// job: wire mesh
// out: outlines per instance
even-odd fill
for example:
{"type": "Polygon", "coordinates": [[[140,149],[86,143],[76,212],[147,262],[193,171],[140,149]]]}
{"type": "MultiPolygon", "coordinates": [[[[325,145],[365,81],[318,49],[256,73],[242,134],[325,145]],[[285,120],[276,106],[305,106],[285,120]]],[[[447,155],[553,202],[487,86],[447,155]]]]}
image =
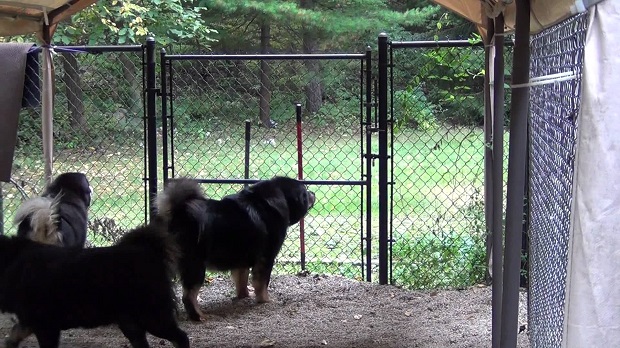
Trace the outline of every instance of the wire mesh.
{"type": "MultiPolygon", "coordinates": [[[[170,59],[169,80],[170,149],[171,178],[183,176],[204,179],[266,179],[279,175],[299,177],[298,150],[302,153],[302,172],[305,180],[354,181],[362,180],[362,149],[364,145],[362,126],[361,56],[356,59],[269,60],[261,59],[224,59],[213,56],[208,59],[170,59]],[[302,147],[297,146],[296,102],[302,105],[302,147]],[[246,121],[250,122],[250,133],[246,134],[246,121]],[[249,166],[246,175],[246,162],[249,166]]],[[[306,270],[313,272],[339,274],[358,278],[362,278],[361,243],[362,188],[357,185],[309,185],[309,189],[316,193],[317,202],[305,221],[304,227],[306,270]]],[[[298,272],[301,268],[300,225],[295,225],[290,230],[277,260],[276,272],[298,272]]],[[[217,182],[203,185],[208,196],[218,199],[241,189],[243,185],[217,182]]]]}
{"type": "Polygon", "coordinates": [[[564,72],[575,72],[578,79],[531,87],[531,112],[530,209],[530,255],[529,326],[532,347],[559,347],[562,342],[565,294],[568,254],[569,230],[577,130],[580,101],[581,74],[587,25],[587,14],[582,14],[567,20],[534,36],[531,41],[531,76],[535,77],[564,72]]]}
{"type": "Polygon", "coordinates": [[[482,127],[484,115],[484,50],[479,46],[428,48],[400,43],[392,50],[391,105],[393,122],[392,167],[393,186],[392,195],[392,215],[391,277],[393,283],[411,288],[458,288],[481,282],[485,274],[485,243],[486,233],[483,196],[484,182],[484,135],[482,127]]]}
{"type": "MultiPolygon", "coordinates": [[[[144,143],[142,57],[142,47],[132,46],[123,51],[117,47],[112,53],[95,47],[83,48],[69,48],[57,47],[53,59],[55,73],[54,90],[54,134],[53,175],[69,171],[79,171],[86,174],[94,191],[89,214],[89,242],[94,245],[105,245],[116,239],[126,230],[145,222],[144,159],[144,143]]],[[[16,210],[24,199],[38,196],[44,189],[41,130],[41,108],[37,102],[35,106],[23,108],[20,114],[17,145],[12,174],[13,183],[2,183],[3,220],[6,233],[14,233],[16,229],[12,222],[16,210]]],[[[40,77],[40,67],[32,75],[40,77]]]]}

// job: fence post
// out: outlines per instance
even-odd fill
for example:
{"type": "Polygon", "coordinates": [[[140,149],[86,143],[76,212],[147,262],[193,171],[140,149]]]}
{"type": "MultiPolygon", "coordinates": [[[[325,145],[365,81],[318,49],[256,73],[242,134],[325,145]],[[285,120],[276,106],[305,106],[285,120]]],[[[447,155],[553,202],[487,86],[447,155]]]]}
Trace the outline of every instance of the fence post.
{"type": "Polygon", "coordinates": [[[373,133],[372,110],[373,106],[372,99],[372,89],[373,85],[372,80],[372,51],[370,46],[366,47],[365,69],[365,83],[366,92],[365,90],[366,134],[366,220],[366,281],[372,282],[372,168],[373,164],[372,147],[372,131],[373,133]]]}
{"type": "Polygon", "coordinates": [[[167,74],[166,70],[167,66],[166,61],[166,51],[162,48],[160,52],[160,85],[161,89],[160,93],[161,97],[161,106],[162,134],[162,145],[163,179],[164,185],[168,180],[168,172],[169,168],[168,159],[168,122],[167,107],[168,109],[167,100],[167,74]]]}
{"type": "Polygon", "coordinates": [[[154,38],[150,37],[146,41],[146,84],[147,134],[148,180],[148,199],[149,215],[150,221],[154,221],[155,215],[154,199],[157,193],[157,158],[156,125],[157,127],[156,118],[156,77],[155,50],[155,42],[154,38]]]}
{"type": "Polygon", "coordinates": [[[388,181],[388,121],[388,37],[386,33],[381,33],[378,38],[378,126],[379,176],[378,189],[379,193],[378,197],[379,211],[379,284],[388,284],[388,181]]]}
{"type": "Polygon", "coordinates": [[[0,181],[0,235],[4,235],[4,200],[2,183],[0,181]]]}

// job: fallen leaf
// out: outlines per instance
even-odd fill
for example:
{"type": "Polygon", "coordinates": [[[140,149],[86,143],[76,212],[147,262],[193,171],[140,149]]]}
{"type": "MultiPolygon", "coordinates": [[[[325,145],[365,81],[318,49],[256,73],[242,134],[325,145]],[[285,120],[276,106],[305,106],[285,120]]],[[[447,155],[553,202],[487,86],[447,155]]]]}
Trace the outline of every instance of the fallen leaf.
{"type": "Polygon", "coordinates": [[[260,347],[269,347],[274,346],[276,342],[274,340],[266,339],[259,344],[260,347]]]}

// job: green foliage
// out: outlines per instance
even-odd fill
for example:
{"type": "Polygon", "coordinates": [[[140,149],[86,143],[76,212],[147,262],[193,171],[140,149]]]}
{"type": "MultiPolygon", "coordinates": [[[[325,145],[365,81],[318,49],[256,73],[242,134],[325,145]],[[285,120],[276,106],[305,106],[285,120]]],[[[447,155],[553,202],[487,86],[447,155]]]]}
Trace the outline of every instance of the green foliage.
{"type": "Polygon", "coordinates": [[[484,54],[481,48],[461,48],[454,47],[428,50],[423,54],[427,61],[427,65],[431,67],[433,71],[424,77],[427,81],[429,99],[441,109],[441,121],[465,125],[481,125],[484,117],[483,103],[484,73],[484,54]]]}
{"type": "Polygon", "coordinates": [[[203,13],[207,8],[194,5],[192,1],[182,0],[163,1],[165,0],[127,1],[113,0],[109,2],[98,2],[73,16],[71,21],[61,23],[55,35],[55,41],[66,45],[71,44],[86,44],[90,45],[105,44],[143,44],[147,36],[154,36],[159,44],[165,46],[175,43],[191,42],[195,45],[206,47],[212,40],[211,36],[214,32],[203,19],[203,13]]]}
{"type": "Polygon", "coordinates": [[[395,243],[393,247],[393,257],[394,263],[393,277],[401,284],[411,288],[420,289],[452,288],[469,286],[479,282],[484,278],[484,271],[485,247],[479,240],[467,234],[451,231],[448,235],[440,237],[430,233],[417,237],[409,236],[410,240],[395,243]]]}
{"type": "Polygon", "coordinates": [[[399,116],[395,121],[394,130],[398,131],[404,127],[408,127],[421,130],[432,130],[438,126],[434,113],[434,106],[429,102],[421,89],[415,89],[410,85],[407,89],[394,92],[394,113],[399,116]]]}
{"type": "Polygon", "coordinates": [[[393,277],[401,284],[407,287],[418,289],[429,289],[463,287],[475,284],[484,280],[486,255],[485,236],[484,202],[479,190],[470,196],[469,203],[459,211],[469,223],[467,228],[448,228],[447,232],[439,223],[435,229],[428,231],[414,231],[401,235],[392,246],[392,256],[394,264],[393,277]]]}

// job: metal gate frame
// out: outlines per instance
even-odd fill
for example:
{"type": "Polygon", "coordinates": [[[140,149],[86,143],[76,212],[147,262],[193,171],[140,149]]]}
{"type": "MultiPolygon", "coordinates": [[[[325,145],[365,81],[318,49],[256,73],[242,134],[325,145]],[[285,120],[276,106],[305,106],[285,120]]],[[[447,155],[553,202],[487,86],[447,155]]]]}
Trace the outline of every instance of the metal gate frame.
{"type": "Polygon", "coordinates": [[[392,246],[394,242],[393,233],[393,193],[395,184],[393,160],[394,156],[394,134],[393,129],[394,123],[393,92],[393,51],[398,49],[417,48],[441,48],[464,47],[484,47],[483,42],[473,43],[467,40],[443,41],[390,41],[387,34],[383,33],[378,36],[378,108],[379,130],[379,263],[379,284],[393,284],[392,271],[393,267],[392,256],[392,246]]]}
{"type": "MultiPolygon", "coordinates": [[[[174,124],[173,65],[175,61],[190,60],[346,60],[360,61],[360,135],[361,139],[360,158],[360,180],[302,180],[305,184],[312,185],[345,186],[357,186],[361,189],[360,214],[360,249],[362,278],[368,281],[372,281],[372,204],[372,169],[373,161],[381,156],[372,153],[372,134],[378,132],[381,139],[381,133],[376,125],[376,119],[372,116],[377,107],[373,100],[372,54],[369,47],[362,54],[260,54],[238,55],[169,55],[162,49],[160,56],[160,89],[155,86],[156,78],[154,52],[154,40],[148,39],[147,44],[146,82],[148,131],[148,168],[149,196],[151,220],[154,216],[153,201],[157,192],[157,161],[155,99],[158,94],[161,98],[162,142],[162,158],[163,162],[162,175],[164,184],[170,179],[175,177],[174,138],[174,124]]],[[[208,184],[255,184],[259,179],[235,179],[195,178],[198,182],[208,184]]],[[[304,244],[301,240],[301,254],[302,270],[304,269],[305,261],[304,244]]]]}

